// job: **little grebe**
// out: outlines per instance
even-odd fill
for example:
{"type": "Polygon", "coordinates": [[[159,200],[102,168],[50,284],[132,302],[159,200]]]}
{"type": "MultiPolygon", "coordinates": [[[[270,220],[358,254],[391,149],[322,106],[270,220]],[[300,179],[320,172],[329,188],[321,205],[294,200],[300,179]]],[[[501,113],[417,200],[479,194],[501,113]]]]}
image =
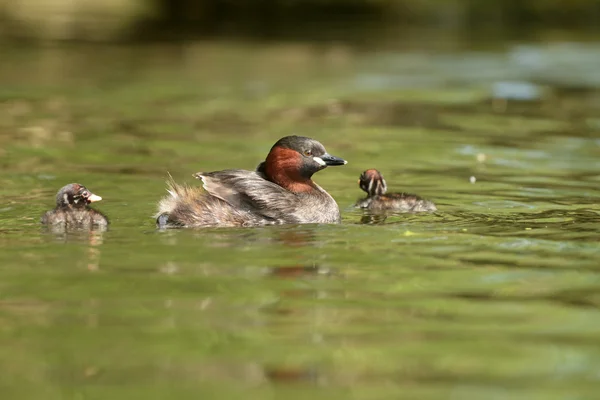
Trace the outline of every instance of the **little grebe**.
{"type": "Polygon", "coordinates": [[[103,200],[100,196],[95,195],[82,185],[77,183],[72,183],[61,188],[56,195],[56,208],[45,213],[41,219],[42,224],[52,225],[54,226],[61,225],[67,227],[84,228],[88,229],[95,226],[106,227],[109,223],[107,217],[95,210],[87,206],[91,203],[103,200]]]}
{"type": "Polygon", "coordinates": [[[436,206],[431,202],[413,194],[401,193],[394,193],[386,194],[387,189],[387,185],[381,173],[375,169],[369,169],[362,173],[358,182],[361,189],[367,193],[367,197],[358,201],[356,207],[365,209],[376,210],[393,210],[409,212],[416,212],[437,211],[436,206]]]}
{"type": "Polygon", "coordinates": [[[322,144],[310,138],[297,136],[286,136],[273,145],[265,161],[260,163],[255,171],[236,169],[194,174],[196,178],[202,180],[204,189],[181,186],[170,180],[168,184],[168,195],[160,201],[158,208],[157,223],[159,227],[180,227],[253,226],[302,223],[340,223],[340,214],[338,206],[334,199],[311,179],[313,174],[329,166],[345,165],[346,161],[328,154],[322,144]]]}

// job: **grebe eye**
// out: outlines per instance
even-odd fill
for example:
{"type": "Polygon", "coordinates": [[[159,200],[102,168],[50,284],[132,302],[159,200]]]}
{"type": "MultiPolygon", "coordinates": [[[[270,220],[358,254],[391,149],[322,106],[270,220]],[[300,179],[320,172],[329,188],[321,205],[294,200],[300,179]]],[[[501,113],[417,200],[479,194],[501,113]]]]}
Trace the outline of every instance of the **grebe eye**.
{"type": "Polygon", "coordinates": [[[304,153],[305,156],[310,156],[312,155],[312,151],[310,150],[305,150],[304,153]]]}

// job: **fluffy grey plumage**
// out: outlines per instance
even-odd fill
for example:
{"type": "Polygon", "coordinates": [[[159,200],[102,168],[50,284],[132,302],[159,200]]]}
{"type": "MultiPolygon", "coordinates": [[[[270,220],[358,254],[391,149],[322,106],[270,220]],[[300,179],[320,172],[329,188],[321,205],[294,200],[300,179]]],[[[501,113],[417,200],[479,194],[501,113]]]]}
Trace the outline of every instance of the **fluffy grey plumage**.
{"type": "Polygon", "coordinates": [[[243,170],[224,170],[207,173],[196,173],[195,177],[202,180],[204,191],[200,188],[178,185],[171,179],[167,182],[169,195],[160,201],[156,217],[168,214],[168,225],[186,227],[237,226],[253,226],[304,223],[337,223],[341,220],[338,206],[334,199],[318,185],[314,184],[315,191],[307,193],[293,193],[274,183],[269,181],[259,172],[243,170]]]}
{"type": "Polygon", "coordinates": [[[338,223],[340,219],[339,209],[334,199],[310,178],[313,174],[329,166],[346,164],[345,160],[329,155],[321,143],[309,138],[296,136],[289,136],[281,139],[273,146],[265,161],[260,164],[256,171],[236,169],[194,174],[196,178],[202,180],[204,189],[178,185],[171,179],[167,182],[169,194],[158,203],[157,223],[159,227],[253,226],[302,223],[338,223]]]}
{"type": "Polygon", "coordinates": [[[405,193],[391,193],[393,194],[378,195],[358,200],[355,207],[377,211],[388,210],[394,210],[408,212],[430,212],[438,210],[433,202],[423,199],[419,196],[405,193]]]}
{"type": "Polygon", "coordinates": [[[74,227],[89,228],[93,226],[108,226],[108,219],[101,213],[90,208],[80,210],[76,209],[68,209],[58,208],[53,210],[48,211],[42,216],[41,221],[42,224],[56,225],[64,225],[68,227],[74,227]]]}
{"type": "Polygon", "coordinates": [[[359,182],[359,187],[369,195],[366,198],[358,200],[355,207],[377,211],[388,210],[392,210],[408,212],[428,212],[438,210],[433,202],[423,199],[417,195],[405,193],[396,193],[386,194],[387,188],[387,184],[381,173],[375,169],[370,169],[363,172],[360,177],[359,182]]]}
{"type": "Polygon", "coordinates": [[[93,227],[106,227],[109,222],[105,215],[87,206],[92,202],[101,200],[101,197],[95,195],[88,190],[82,185],[75,183],[64,186],[59,190],[56,196],[56,208],[45,213],[41,218],[41,223],[55,227],[89,229],[93,227]]]}

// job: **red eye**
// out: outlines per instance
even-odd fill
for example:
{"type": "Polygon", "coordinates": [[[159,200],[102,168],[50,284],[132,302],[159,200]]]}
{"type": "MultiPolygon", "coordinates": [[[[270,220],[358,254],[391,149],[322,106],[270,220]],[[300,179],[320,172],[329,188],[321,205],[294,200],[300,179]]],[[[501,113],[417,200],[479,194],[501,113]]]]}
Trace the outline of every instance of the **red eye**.
{"type": "Polygon", "coordinates": [[[304,150],[304,155],[306,156],[310,156],[312,155],[312,151],[310,150],[306,150],[305,152],[304,150]]]}

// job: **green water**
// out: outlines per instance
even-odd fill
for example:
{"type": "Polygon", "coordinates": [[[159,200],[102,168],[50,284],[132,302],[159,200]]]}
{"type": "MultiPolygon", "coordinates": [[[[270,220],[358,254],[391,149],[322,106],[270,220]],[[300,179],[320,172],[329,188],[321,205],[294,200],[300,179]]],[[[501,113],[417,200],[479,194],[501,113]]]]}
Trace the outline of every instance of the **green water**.
{"type": "Polygon", "coordinates": [[[0,68],[0,370],[2,399],[260,398],[375,399],[593,399],[600,388],[600,207],[600,110],[600,48],[592,44],[518,45],[501,43],[485,50],[459,46],[442,48],[358,50],[340,45],[235,45],[228,42],[136,47],[6,49],[0,68]],[[177,181],[195,184],[193,172],[231,168],[255,168],[278,138],[296,133],[319,139],[330,153],[348,160],[348,165],[319,172],[314,179],[334,196],[342,211],[342,225],[195,230],[156,232],[152,217],[168,171],[177,181]],[[55,191],[68,182],[80,182],[105,199],[96,207],[112,219],[109,232],[54,235],[41,230],[38,217],[53,205],[55,191]],[[369,218],[351,207],[361,195],[356,180],[366,168],[380,168],[392,191],[410,191],[437,202],[438,213],[369,218]],[[537,96],[523,101],[491,100],[491,91],[499,80],[536,84],[537,96]]]}

